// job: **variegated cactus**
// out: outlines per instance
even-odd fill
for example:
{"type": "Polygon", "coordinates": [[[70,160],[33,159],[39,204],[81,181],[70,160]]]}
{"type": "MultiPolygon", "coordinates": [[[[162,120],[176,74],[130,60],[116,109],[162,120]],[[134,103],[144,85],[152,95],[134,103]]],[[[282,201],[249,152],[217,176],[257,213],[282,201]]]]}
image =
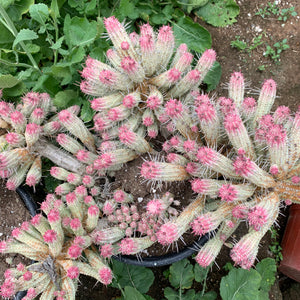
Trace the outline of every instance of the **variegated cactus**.
{"type": "MultiPolygon", "coordinates": [[[[188,50],[187,45],[181,44],[176,50],[173,32],[171,26],[162,26],[157,34],[149,24],[145,24],[140,27],[140,34],[135,33],[127,34],[123,25],[114,16],[104,20],[104,22],[108,35],[113,44],[114,48],[107,50],[108,64],[90,58],[86,59],[86,66],[82,72],[81,90],[88,95],[95,97],[91,101],[91,107],[97,112],[94,118],[95,128],[104,139],[110,139],[117,138],[129,148],[136,150],[140,153],[151,152],[151,148],[144,136],[155,138],[158,134],[160,125],[170,119],[163,110],[164,103],[171,98],[175,101],[199,86],[208,72],[212,67],[216,58],[215,50],[210,49],[205,51],[198,61],[193,61],[193,56],[188,50]]],[[[185,128],[182,130],[189,130],[184,134],[192,134],[191,129],[185,128]]],[[[187,114],[185,120],[188,124],[191,120],[187,114]]]]}
{"type": "Polygon", "coordinates": [[[250,268],[256,257],[259,242],[277,218],[280,203],[284,200],[288,204],[299,201],[300,193],[300,128],[300,111],[293,117],[287,107],[279,107],[274,113],[270,113],[276,94],[276,83],[268,79],[263,86],[257,102],[254,98],[244,98],[244,81],[242,73],[233,73],[229,85],[229,98],[211,99],[197,89],[216,59],[214,50],[206,50],[199,60],[193,64],[193,56],[184,44],[175,49],[175,40],[170,26],[162,26],[156,34],[149,24],[141,26],[140,34],[127,34],[123,25],[113,16],[105,20],[105,26],[114,47],[107,52],[108,64],[88,57],[82,76],[81,90],[93,98],[90,105],[95,111],[93,136],[77,116],[78,110],[73,107],[63,111],[46,122],[44,117],[52,106],[50,98],[44,94],[32,93],[24,97],[23,104],[16,107],[1,101],[0,114],[9,129],[2,142],[4,152],[0,154],[0,167],[4,177],[10,177],[11,188],[21,184],[29,168],[27,184],[34,185],[40,177],[40,156],[46,156],[58,164],[49,171],[53,177],[63,181],[55,190],[55,195],[50,194],[40,206],[45,216],[39,215],[13,232],[13,238],[0,244],[0,252],[17,252],[37,261],[34,265],[26,267],[22,265],[5,273],[5,284],[1,288],[1,296],[9,297],[19,290],[28,289],[26,299],[32,299],[42,293],[41,299],[75,299],[79,273],[90,275],[106,285],[112,280],[112,274],[105,261],[115,254],[136,254],[156,243],[167,245],[174,243],[187,231],[191,231],[197,236],[219,229],[197,255],[195,260],[202,266],[211,265],[221,248],[243,219],[250,225],[249,232],[232,248],[231,258],[243,268],[250,268]],[[145,153],[154,153],[151,142],[160,132],[164,128],[163,134],[170,138],[162,145],[167,162],[151,160],[143,162],[140,172],[142,177],[152,182],[190,181],[192,190],[198,195],[180,213],[177,207],[180,202],[169,192],[151,199],[143,212],[138,211],[134,197],[120,188],[107,194],[107,175],[145,153]],[[52,135],[63,149],[64,156],[49,142],[52,135]],[[104,187],[99,184],[99,177],[106,180],[104,187]],[[20,164],[15,173],[11,173],[20,164]]]}
{"type": "MultiPolygon", "coordinates": [[[[293,117],[287,107],[279,106],[274,113],[270,112],[276,96],[276,83],[272,80],[267,80],[263,85],[257,102],[254,98],[244,98],[244,79],[242,73],[234,72],[231,77],[229,85],[229,98],[209,99],[208,95],[193,91],[194,107],[190,112],[193,116],[194,123],[199,127],[198,136],[187,136],[177,133],[164,143],[163,148],[168,153],[166,157],[168,162],[146,161],[142,165],[141,174],[146,180],[159,182],[179,181],[189,179],[193,190],[199,196],[177,218],[162,225],[158,233],[160,244],[166,245],[177,241],[180,236],[187,230],[191,229],[195,235],[200,236],[220,227],[218,232],[200,251],[196,258],[197,262],[205,267],[211,264],[219,253],[221,247],[234,231],[241,220],[246,220],[250,227],[249,232],[232,249],[231,256],[235,263],[244,268],[250,268],[253,264],[257,254],[259,242],[277,218],[281,201],[287,204],[300,203],[300,166],[299,162],[300,154],[300,111],[293,117]],[[198,205],[193,205],[201,199],[204,210],[198,205]]],[[[173,117],[167,102],[165,110],[175,123],[178,117],[173,117]]],[[[189,111],[187,107],[182,104],[181,111],[189,111]]]]}
{"type": "MultiPolygon", "coordinates": [[[[40,180],[42,175],[42,163],[41,158],[45,157],[53,161],[55,164],[74,172],[82,174],[85,169],[85,165],[71,155],[66,153],[54,145],[52,139],[58,135],[57,140],[59,144],[63,144],[64,138],[66,135],[62,132],[67,131],[80,140],[83,144],[76,143],[79,150],[75,153],[71,151],[69,152],[76,154],[81,150],[87,148],[94,153],[96,149],[94,137],[91,133],[85,126],[82,120],[77,117],[81,109],[77,106],[73,106],[54,115],[56,109],[53,105],[52,100],[47,93],[28,92],[22,99],[22,103],[17,105],[0,101],[0,110],[1,125],[8,132],[0,137],[0,174],[2,178],[7,178],[7,189],[14,190],[23,183],[24,179],[27,185],[34,187],[40,180]]],[[[72,137],[68,136],[64,139],[74,140],[72,137]]]]}
{"type": "Polygon", "coordinates": [[[27,294],[24,299],[33,299],[41,294],[40,299],[48,300],[57,297],[56,299],[75,299],[79,274],[84,274],[93,277],[97,280],[106,285],[112,282],[112,272],[107,264],[91,246],[93,241],[91,236],[97,225],[100,213],[98,206],[92,201],[85,201],[83,196],[75,191],[75,192],[60,199],[51,194],[48,195],[46,200],[42,203],[42,209],[46,217],[41,214],[34,216],[30,222],[24,222],[21,227],[13,230],[11,239],[0,242],[0,253],[19,253],[35,261],[32,265],[26,266],[21,264],[14,268],[8,269],[5,273],[5,280],[1,288],[1,295],[6,298],[12,297],[16,292],[20,291],[27,290],[27,294]]]}

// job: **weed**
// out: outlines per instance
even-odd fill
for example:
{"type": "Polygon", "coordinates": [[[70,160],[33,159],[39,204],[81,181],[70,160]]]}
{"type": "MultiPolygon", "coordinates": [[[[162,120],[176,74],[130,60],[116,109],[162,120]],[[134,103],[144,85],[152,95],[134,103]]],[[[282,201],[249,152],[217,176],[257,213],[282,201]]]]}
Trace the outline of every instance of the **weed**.
{"type": "Polygon", "coordinates": [[[231,47],[238,49],[240,51],[242,51],[248,48],[248,46],[246,42],[242,40],[240,40],[240,36],[235,36],[235,40],[231,41],[231,44],[230,42],[231,47]]]}
{"type": "Polygon", "coordinates": [[[278,264],[283,258],[282,253],[282,249],[278,240],[279,236],[279,235],[276,229],[275,229],[273,225],[270,229],[271,233],[271,245],[269,246],[269,250],[273,253],[275,257],[275,260],[278,264]]]}
{"type": "Polygon", "coordinates": [[[240,36],[235,36],[235,40],[231,41],[230,45],[234,48],[238,49],[240,51],[246,51],[251,57],[251,52],[263,43],[262,39],[263,35],[264,34],[260,34],[259,36],[254,37],[251,44],[248,45],[244,40],[240,40],[240,36]]]}
{"type": "Polygon", "coordinates": [[[276,42],[273,46],[273,47],[267,44],[266,46],[266,50],[263,55],[266,57],[270,56],[269,57],[276,63],[279,63],[282,51],[289,49],[290,47],[287,43],[287,39],[283,39],[282,41],[276,42]]]}
{"type": "Polygon", "coordinates": [[[276,16],[277,18],[277,20],[285,22],[287,21],[289,17],[293,17],[297,16],[297,12],[296,12],[294,7],[284,8],[280,9],[276,3],[276,2],[270,3],[272,2],[268,2],[266,6],[260,8],[255,14],[260,16],[263,18],[267,17],[276,16]]]}

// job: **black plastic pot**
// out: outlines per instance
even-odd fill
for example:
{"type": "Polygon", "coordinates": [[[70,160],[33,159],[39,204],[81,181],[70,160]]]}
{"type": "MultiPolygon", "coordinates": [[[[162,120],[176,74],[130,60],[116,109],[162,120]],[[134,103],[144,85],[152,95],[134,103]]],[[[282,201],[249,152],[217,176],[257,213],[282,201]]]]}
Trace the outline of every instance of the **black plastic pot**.
{"type": "MultiPolygon", "coordinates": [[[[19,187],[16,191],[24,203],[29,212],[32,217],[36,215],[38,207],[36,203],[30,194],[25,188],[19,187]]],[[[27,291],[21,291],[17,293],[14,298],[16,300],[20,300],[26,295],[27,291]]]]}
{"type": "Polygon", "coordinates": [[[149,267],[159,267],[163,266],[170,265],[185,258],[189,257],[193,254],[198,251],[199,247],[199,246],[203,246],[208,240],[209,238],[209,234],[207,234],[202,237],[196,242],[195,242],[190,246],[185,248],[179,252],[175,253],[168,254],[161,256],[146,257],[141,259],[140,257],[139,259],[135,256],[127,256],[125,255],[113,256],[113,258],[119,261],[124,263],[138,266],[149,267]]]}

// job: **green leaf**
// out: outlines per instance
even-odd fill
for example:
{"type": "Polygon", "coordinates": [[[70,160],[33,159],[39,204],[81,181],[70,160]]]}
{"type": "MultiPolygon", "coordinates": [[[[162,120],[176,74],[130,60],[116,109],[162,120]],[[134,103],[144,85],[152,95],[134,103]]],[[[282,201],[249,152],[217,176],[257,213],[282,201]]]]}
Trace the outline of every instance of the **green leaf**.
{"type": "Polygon", "coordinates": [[[13,48],[19,43],[23,41],[38,39],[38,35],[32,30],[28,29],[22,29],[17,35],[15,39],[13,44],[13,48]]]}
{"type": "Polygon", "coordinates": [[[150,18],[150,22],[153,24],[157,25],[162,24],[166,24],[168,20],[165,15],[166,14],[160,13],[156,13],[158,14],[152,14],[150,18]]]}
{"type": "Polygon", "coordinates": [[[127,17],[130,19],[134,20],[138,18],[139,16],[139,14],[134,4],[129,0],[121,0],[120,3],[119,8],[117,12],[120,14],[122,20],[127,17]]]}
{"type": "Polygon", "coordinates": [[[52,46],[49,47],[54,50],[59,50],[57,49],[61,48],[63,40],[64,40],[64,36],[60,37],[52,46]]]}
{"type": "Polygon", "coordinates": [[[146,298],[136,289],[130,286],[126,286],[124,289],[124,299],[127,300],[146,300],[146,298]]]}
{"type": "Polygon", "coordinates": [[[193,10],[200,7],[204,6],[208,1],[209,0],[181,0],[176,2],[180,4],[185,4],[187,5],[182,5],[182,8],[188,12],[186,13],[190,13],[193,10]]]}
{"type": "Polygon", "coordinates": [[[35,4],[30,6],[29,9],[29,13],[32,19],[43,25],[47,20],[49,16],[49,13],[48,6],[42,3],[38,3],[40,4],[35,4]]]}
{"type": "Polygon", "coordinates": [[[178,292],[169,287],[166,287],[164,290],[164,296],[169,300],[178,300],[179,298],[178,292]]]}
{"type": "Polygon", "coordinates": [[[266,258],[264,259],[256,265],[256,271],[260,274],[262,278],[261,283],[261,290],[265,291],[269,291],[271,286],[274,284],[275,280],[275,276],[277,269],[275,260],[271,258],[266,258]]]}
{"type": "Polygon", "coordinates": [[[21,82],[16,78],[9,74],[10,75],[1,75],[0,78],[0,89],[9,88],[16,86],[16,85],[21,82]]]}
{"type": "Polygon", "coordinates": [[[257,299],[259,293],[259,289],[261,281],[261,277],[259,273],[253,269],[248,270],[242,269],[237,269],[235,268],[230,271],[228,275],[222,278],[220,286],[220,293],[223,300],[250,300],[257,299]]]}
{"type": "Polygon", "coordinates": [[[24,83],[22,82],[19,83],[11,88],[9,88],[3,89],[3,94],[4,98],[11,97],[16,97],[22,95],[26,91],[26,87],[24,83]]]}
{"type": "Polygon", "coordinates": [[[66,40],[66,42],[69,46],[70,47],[75,46],[77,47],[91,44],[93,42],[97,35],[97,23],[98,22],[94,21],[89,22],[88,19],[84,18],[74,17],[73,18],[68,20],[68,14],[65,19],[66,21],[64,24],[64,32],[66,40]]]}
{"type": "Polygon", "coordinates": [[[7,12],[10,17],[11,17],[13,21],[18,21],[22,19],[22,15],[28,12],[29,11],[29,7],[34,4],[34,0],[15,0],[13,5],[12,5],[7,8],[7,12]]]}
{"type": "Polygon", "coordinates": [[[0,0],[0,5],[5,9],[10,5],[14,3],[16,1],[14,0],[0,0]]]}
{"type": "Polygon", "coordinates": [[[70,90],[66,90],[58,92],[55,96],[53,102],[54,100],[54,105],[58,107],[59,108],[63,108],[61,109],[68,107],[68,103],[77,98],[78,98],[78,96],[76,92],[72,90],[68,89],[70,90]]]}
{"type": "Polygon", "coordinates": [[[205,49],[211,48],[211,42],[212,44],[210,33],[204,28],[198,24],[193,22],[191,18],[187,17],[184,17],[179,19],[178,23],[173,23],[174,33],[176,39],[179,44],[186,43],[189,49],[198,52],[204,52],[205,49]]]}
{"type": "Polygon", "coordinates": [[[35,44],[30,43],[26,45],[28,51],[33,54],[38,53],[40,50],[40,46],[39,46],[35,44]]]}
{"type": "Polygon", "coordinates": [[[34,87],[33,88],[34,91],[46,92],[52,97],[58,92],[61,87],[59,82],[52,76],[47,74],[42,74],[38,79],[34,87]]]}
{"type": "Polygon", "coordinates": [[[89,101],[85,101],[83,104],[83,105],[81,109],[81,113],[80,117],[84,122],[88,122],[91,121],[94,115],[94,110],[92,109],[90,104],[89,101]]]}
{"type": "Polygon", "coordinates": [[[194,300],[213,300],[217,299],[217,293],[214,291],[210,291],[206,293],[202,296],[201,293],[197,293],[195,296],[194,300]]]}
{"type": "Polygon", "coordinates": [[[236,18],[238,15],[240,10],[239,7],[234,0],[213,0],[215,1],[210,1],[204,6],[199,9],[200,10],[195,11],[195,13],[198,17],[202,18],[208,23],[214,26],[218,26],[222,27],[225,26],[230,25],[237,21],[236,18]]]}
{"type": "Polygon", "coordinates": [[[1,23],[0,24],[0,45],[7,44],[9,44],[13,42],[15,38],[14,37],[12,33],[1,23]]]}
{"type": "Polygon", "coordinates": [[[186,293],[181,293],[181,296],[178,291],[176,291],[169,287],[167,287],[164,291],[164,296],[169,300],[194,300],[195,298],[195,290],[193,289],[188,290],[186,293]]]}
{"type": "Polygon", "coordinates": [[[170,274],[169,279],[172,286],[176,288],[187,289],[189,289],[193,283],[194,277],[193,267],[188,260],[189,259],[185,259],[171,265],[170,270],[170,274]]]}
{"type": "Polygon", "coordinates": [[[72,64],[75,63],[81,62],[84,58],[86,54],[85,53],[84,47],[82,46],[79,47],[74,49],[71,53],[69,59],[72,64]]]}
{"type": "MultiPolygon", "coordinates": [[[[154,280],[154,275],[151,270],[144,267],[135,266],[129,265],[113,260],[113,272],[116,280],[122,287],[129,286],[135,287],[139,292],[143,293],[147,293],[154,280]]],[[[118,285],[112,285],[116,287],[118,285]]]]}
{"type": "Polygon", "coordinates": [[[0,78],[0,89],[3,89],[3,96],[6,97],[14,97],[22,95],[26,89],[25,84],[16,78],[11,75],[1,75],[0,78]]]}
{"type": "Polygon", "coordinates": [[[210,70],[205,77],[203,81],[206,85],[207,83],[207,91],[210,91],[215,89],[219,83],[222,74],[221,65],[217,62],[215,62],[213,66],[210,70]]]}
{"type": "Polygon", "coordinates": [[[204,268],[199,265],[200,264],[195,264],[194,267],[194,271],[195,281],[200,282],[204,282],[202,281],[206,280],[209,269],[210,268],[204,268]]]}
{"type": "Polygon", "coordinates": [[[69,84],[72,80],[72,74],[70,68],[70,63],[66,64],[68,65],[63,65],[63,63],[59,64],[58,64],[51,67],[52,74],[56,77],[60,78],[64,78],[63,79],[60,84],[63,85],[69,84]]]}

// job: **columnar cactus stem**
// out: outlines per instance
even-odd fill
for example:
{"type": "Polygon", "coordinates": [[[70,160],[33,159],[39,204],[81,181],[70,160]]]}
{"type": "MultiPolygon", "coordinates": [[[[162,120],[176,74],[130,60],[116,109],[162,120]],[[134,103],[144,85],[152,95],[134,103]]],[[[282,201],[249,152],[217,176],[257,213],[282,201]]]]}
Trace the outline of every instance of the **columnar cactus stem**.
{"type": "Polygon", "coordinates": [[[40,155],[49,159],[58,165],[70,171],[76,173],[81,174],[85,171],[84,165],[77,160],[75,158],[64,152],[52,144],[44,140],[40,140],[34,145],[34,150],[40,154],[40,155]]]}

